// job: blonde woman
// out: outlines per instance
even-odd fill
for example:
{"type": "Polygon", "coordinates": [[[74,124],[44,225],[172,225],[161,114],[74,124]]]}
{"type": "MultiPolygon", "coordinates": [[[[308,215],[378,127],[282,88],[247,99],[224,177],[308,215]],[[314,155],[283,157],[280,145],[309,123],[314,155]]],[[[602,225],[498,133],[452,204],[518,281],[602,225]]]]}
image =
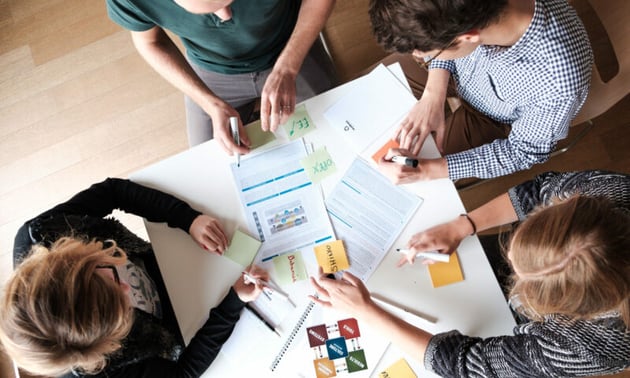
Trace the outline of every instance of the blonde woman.
{"type": "Polygon", "coordinates": [[[630,363],[630,176],[606,172],[548,173],[510,190],[509,194],[494,200],[465,216],[415,235],[408,245],[416,251],[432,248],[450,254],[464,237],[490,225],[502,224],[524,218],[507,245],[507,259],[512,270],[510,289],[511,304],[521,318],[512,335],[484,339],[462,335],[457,330],[433,335],[386,312],[373,303],[364,284],[353,275],[346,272],[341,280],[332,280],[323,276],[311,280],[321,299],[314,299],[325,306],[332,306],[364,321],[374,324],[395,343],[424,363],[425,368],[445,377],[568,377],[610,374],[627,369],[630,363]]]}
{"type": "MultiPolygon", "coordinates": [[[[261,292],[260,285],[247,285],[242,278],[235,282],[221,303],[210,311],[209,317],[186,347],[183,342],[151,245],[135,235],[113,218],[106,218],[115,208],[142,216],[153,222],[165,222],[186,232],[202,247],[212,253],[222,253],[227,245],[227,239],[218,220],[194,210],[186,203],[170,195],[122,179],[107,179],[76,195],[68,201],[56,206],[24,224],[16,236],[14,250],[15,271],[6,285],[0,304],[0,340],[7,353],[22,368],[32,373],[47,376],[162,377],[197,377],[206,370],[230,335],[245,303],[255,299],[261,292]]],[[[249,272],[256,277],[266,278],[266,272],[253,267],[249,272]]]]}

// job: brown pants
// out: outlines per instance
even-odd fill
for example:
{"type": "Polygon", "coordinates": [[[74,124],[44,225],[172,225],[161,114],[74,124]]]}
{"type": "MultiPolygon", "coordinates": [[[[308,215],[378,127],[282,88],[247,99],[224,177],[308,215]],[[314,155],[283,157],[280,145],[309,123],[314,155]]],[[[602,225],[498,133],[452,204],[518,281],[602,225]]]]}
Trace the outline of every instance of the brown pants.
{"type": "MultiPolygon", "coordinates": [[[[462,105],[446,117],[446,129],[443,150],[444,154],[451,154],[471,149],[493,141],[497,139],[506,139],[511,129],[510,125],[500,123],[482,114],[464,101],[460,101],[462,105]]],[[[416,63],[409,54],[392,54],[380,60],[385,66],[399,62],[415,97],[419,99],[425,88],[428,72],[416,63]]],[[[455,83],[451,80],[447,92],[447,97],[458,97],[455,83]]]]}

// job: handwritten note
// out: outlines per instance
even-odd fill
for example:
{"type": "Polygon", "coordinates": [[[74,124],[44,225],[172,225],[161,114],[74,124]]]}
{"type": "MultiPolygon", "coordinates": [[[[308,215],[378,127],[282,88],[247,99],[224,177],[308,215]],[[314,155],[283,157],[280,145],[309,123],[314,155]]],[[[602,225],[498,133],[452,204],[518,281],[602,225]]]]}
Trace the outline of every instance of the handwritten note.
{"type": "Polygon", "coordinates": [[[403,357],[391,365],[383,371],[379,373],[378,378],[417,378],[417,376],[403,357]]]}
{"type": "Polygon", "coordinates": [[[458,257],[457,252],[453,252],[450,256],[449,262],[443,263],[437,263],[428,265],[428,267],[433,287],[435,288],[458,282],[465,280],[464,279],[458,257]]]}
{"type": "Polygon", "coordinates": [[[246,125],[245,128],[246,132],[250,141],[250,149],[255,149],[264,145],[276,139],[275,135],[271,131],[266,132],[262,130],[261,125],[261,121],[259,120],[246,125]]]}
{"type": "Polygon", "coordinates": [[[252,263],[253,259],[261,245],[261,242],[253,238],[237,229],[234,234],[227,251],[223,255],[232,260],[241,266],[246,267],[252,263]]]}
{"type": "Polygon", "coordinates": [[[277,279],[280,285],[292,284],[298,281],[305,280],[308,278],[306,267],[300,252],[296,252],[294,253],[283,254],[273,258],[272,262],[273,262],[277,279]]]}
{"type": "Polygon", "coordinates": [[[294,112],[289,118],[282,126],[286,133],[290,141],[297,139],[301,137],[307,133],[315,129],[315,126],[311,118],[308,113],[304,104],[303,104],[296,107],[294,112]]]}
{"type": "Polygon", "coordinates": [[[336,166],[330,155],[326,149],[322,147],[312,153],[300,161],[300,163],[313,183],[317,183],[319,182],[336,171],[336,166]]]}
{"type": "Polygon", "coordinates": [[[338,240],[320,245],[314,247],[314,250],[318,264],[323,269],[324,273],[334,273],[349,268],[349,264],[346,252],[342,240],[338,240]]]}

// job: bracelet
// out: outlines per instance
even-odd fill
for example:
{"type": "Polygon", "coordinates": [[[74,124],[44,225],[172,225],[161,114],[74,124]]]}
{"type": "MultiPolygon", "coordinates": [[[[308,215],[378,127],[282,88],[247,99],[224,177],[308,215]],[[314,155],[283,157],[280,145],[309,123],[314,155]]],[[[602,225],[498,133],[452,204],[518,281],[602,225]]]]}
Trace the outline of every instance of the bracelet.
{"type": "Polygon", "coordinates": [[[471,225],[473,230],[471,234],[470,234],[471,236],[476,234],[477,230],[477,228],[474,222],[470,217],[468,214],[464,213],[465,214],[460,214],[460,217],[464,217],[469,221],[471,225]]]}

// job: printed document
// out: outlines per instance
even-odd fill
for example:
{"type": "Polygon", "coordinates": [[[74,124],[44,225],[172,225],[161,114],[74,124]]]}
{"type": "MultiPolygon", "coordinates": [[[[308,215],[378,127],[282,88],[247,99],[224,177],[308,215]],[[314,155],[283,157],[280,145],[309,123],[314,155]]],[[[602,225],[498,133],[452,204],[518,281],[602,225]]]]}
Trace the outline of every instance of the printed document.
{"type": "Polygon", "coordinates": [[[393,185],[390,181],[361,158],[356,158],[341,180],[335,187],[327,198],[326,205],[336,234],[339,239],[343,240],[350,263],[350,272],[366,281],[376,268],[421,204],[423,199],[407,191],[401,187],[393,185]]]}
{"type": "Polygon", "coordinates": [[[308,155],[302,138],[241,161],[240,168],[234,162],[231,167],[249,230],[252,235],[257,235],[262,244],[254,262],[265,261],[274,256],[309,248],[308,253],[304,253],[303,258],[312,258],[310,266],[317,266],[311,248],[317,244],[335,239],[333,229],[327,214],[320,189],[312,183],[300,162],[308,155]]]}

